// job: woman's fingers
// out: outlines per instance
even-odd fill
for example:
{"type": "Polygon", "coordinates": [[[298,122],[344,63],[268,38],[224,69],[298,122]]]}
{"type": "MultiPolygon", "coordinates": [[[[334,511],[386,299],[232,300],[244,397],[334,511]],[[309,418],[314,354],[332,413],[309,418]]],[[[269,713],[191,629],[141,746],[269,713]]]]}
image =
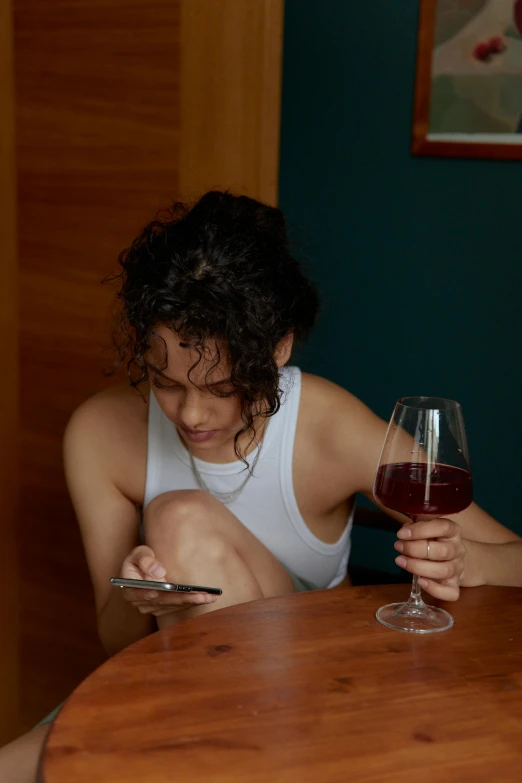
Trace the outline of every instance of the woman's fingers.
{"type": "Polygon", "coordinates": [[[461,560],[437,561],[422,559],[409,558],[403,555],[399,555],[395,560],[396,564],[405,570],[415,575],[435,580],[446,580],[455,576],[459,576],[463,569],[463,563],[461,560]]]}
{"type": "Polygon", "coordinates": [[[434,520],[405,525],[398,532],[398,541],[393,545],[400,554],[395,561],[401,568],[419,577],[419,584],[433,596],[442,600],[457,600],[459,593],[459,581],[464,569],[464,559],[466,551],[460,535],[460,526],[452,520],[441,518],[434,520]]]}
{"type": "MultiPolygon", "coordinates": [[[[158,592],[154,598],[147,600],[143,600],[144,596],[139,596],[136,600],[132,601],[133,605],[143,614],[156,613],[158,612],[165,613],[182,609],[192,606],[203,605],[216,602],[216,596],[203,593],[177,594],[162,593],[158,592]]],[[[141,592],[136,590],[133,592],[141,592]]]]}
{"type": "Polygon", "coordinates": [[[459,592],[460,592],[457,578],[446,580],[440,582],[424,578],[419,578],[419,585],[428,593],[435,598],[444,601],[457,601],[459,597],[459,592]]]}
{"type": "MultiPolygon", "coordinates": [[[[216,601],[216,596],[200,592],[190,593],[139,588],[123,588],[123,597],[136,608],[141,614],[154,614],[158,616],[193,606],[209,604],[216,601]]],[[[161,582],[166,582],[166,569],[157,559],[153,550],[144,544],[132,550],[123,562],[121,572],[122,577],[161,582]]]]}
{"type": "Polygon", "coordinates": [[[138,561],[138,566],[146,579],[165,581],[166,569],[161,563],[159,563],[155,557],[145,553],[138,561]]]}
{"type": "Polygon", "coordinates": [[[125,599],[136,606],[140,605],[149,606],[151,602],[162,607],[175,606],[186,604],[192,604],[211,603],[216,600],[216,596],[197,592],[191,593],[155,591],[150,591],[139,588],[123,588],[123,594],[125,599]]]}
{"type": "Polygon", "coordinates": [[[128,596],[127,595],[127,599],[136,606],[140,605],[149,606],[151,601],[154,601],[160,594],[156,591],[146,591],[142,589],[138,590],[134,590],[126,589],[124,593],[129,593],[132,595],[128,596]]]}
{"type": "Polygon", "coordinates": [[[162,564],[158,561],[153,550],[148,545],[140,545],[132,550],[127,556],[123,562],[120,575],[125,578],[152,579],[161,581],[165,581],[166,570],[162,564]]]}
{"type": "MultiPolygon", "coordinates": [[[[133,604],[144,603],[148,600],[152,600],[147,598],[147,596],[156,591],[147,591],[141,588],[122,588],[122,594],[125,600],[133,604]]],[[[156,596],[152,596],[152,598],[156,597],[159,593],[156,593],[156,596]]]]}
{"type": "Polygon", "coordinates": [[[157,599],[154,600],[154,603],[162,607],[175,606],[185,604],[194,604],[213,603],[217,597],[206,593],[197,592],[189,593],[175,593],[160,592],[157,599]]]}
{"type": "Polygon", "coordinates": [[[420,559],[428,559],[432,561],[449,561],[463,556],[465,551],[460,539],[453,539],[441,541],[429,539],[429,558],[427,557],[428,553],[428,540],[424,540],[405,541],[403,540],[395,542],[394,547],[400,553],[408,557],[420,559]]]}
{"type": "Polygon", "coordinates": [[[441,538],[452,538],[460,535],[460,526],[455,522],[451,520],[443,518],[439,518],[434,520],[420,522],[404,525],[397,533],[398,538],[402,540],[412,540],[441,538]]]}

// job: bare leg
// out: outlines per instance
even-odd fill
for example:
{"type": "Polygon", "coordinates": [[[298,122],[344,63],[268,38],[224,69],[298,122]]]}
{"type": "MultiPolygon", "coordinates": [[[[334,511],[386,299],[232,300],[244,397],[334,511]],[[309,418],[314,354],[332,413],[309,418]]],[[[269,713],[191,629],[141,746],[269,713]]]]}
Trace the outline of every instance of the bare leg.
{"type": "Polygon", "coordinates": [[[294,589],[290,576],[281,564],[258,539],[254,537],[225,506],[206,492],[185,490],[166,493],[154,499],[147,509],[145,516],[146,541],[167,570],[167,580],[220,587],[224,594],[214,603],[158,617],[158,626],[162,628],[187,618],[231,605],[266,597],[291,593],[294,589]]]}
{"type": "Polygon", "coordinates": [[[40,755],[51,724],[46,724],[30,731],[0,749],[0,783],[35,783],[40,755]]]}

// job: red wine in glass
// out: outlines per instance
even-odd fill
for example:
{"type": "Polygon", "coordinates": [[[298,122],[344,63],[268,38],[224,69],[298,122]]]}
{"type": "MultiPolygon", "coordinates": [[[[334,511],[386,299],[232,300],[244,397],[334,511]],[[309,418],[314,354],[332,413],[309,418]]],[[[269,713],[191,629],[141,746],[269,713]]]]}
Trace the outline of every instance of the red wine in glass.
{"type": "Polygon", "coordinates": [[[415,462],[405,462],[380,465],[375,482],[374,494],[382,505],[412,518],[436,518],[458,513],[468,507],[472,501],[472,480],[470,471],[448,465],[436,463],[429,468],[429,484],[428,482],[428,464],[415,462]]]}
{"type": "MultiPolygon", "coordinates": [[[[397,401],[388,429],[375,479],[374,494],[377,501],[383,506],[409,517],[412,521],[429,520],[459,513],[471,504],[473,495],[468,453],[461,408],[457,402],[441,398],[407,397],[397,401]]],[[[429,633],[449,629],[453,623],[452,615],[440,608],[427,606],[422,599],[417,576],[413,576],[412,594],[407,602],[388,605],[380,608],[376,615],[379,622],[394,629],[418,633],[429,633]]]]}

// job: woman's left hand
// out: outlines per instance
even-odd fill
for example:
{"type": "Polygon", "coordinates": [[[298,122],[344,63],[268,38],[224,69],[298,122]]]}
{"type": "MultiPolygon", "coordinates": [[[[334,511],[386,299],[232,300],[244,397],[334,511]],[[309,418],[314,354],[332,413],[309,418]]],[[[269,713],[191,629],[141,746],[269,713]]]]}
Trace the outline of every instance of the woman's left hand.
{"type": "Polygon", "coordinates": [[[454,521],[443,518],[404,525],[397,533],[399,540],[394,545],[396,550],[401,553],[395,561],[400,567],[413,574],[419,576],[419,585],[435,598],[446,601],[456,601],[459,596],[460,579],[464,570],[464,561],[466,549],[461,538],[460,526],[454,521]]]}

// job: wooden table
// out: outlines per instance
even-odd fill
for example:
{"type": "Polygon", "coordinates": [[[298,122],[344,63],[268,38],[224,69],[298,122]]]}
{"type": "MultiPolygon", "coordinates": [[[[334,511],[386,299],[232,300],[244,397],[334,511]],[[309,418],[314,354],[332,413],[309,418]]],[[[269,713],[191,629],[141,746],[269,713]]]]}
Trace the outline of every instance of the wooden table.
{"type": "Polygon", "coordinates": [[[386,629],[373,619],[379,605],[406,597],[408,586],[395,585],[298,594],[224,609],[148,637],[107,662],[75,691],[54,725],[42,760],[41,779],[48,783],[266,783],[454,783],[520,783],[522,779],[522,589],[485,587],[463,590],[460,601],[450,607],[456,622],[450,631],[421,637],[386,629]]]}

